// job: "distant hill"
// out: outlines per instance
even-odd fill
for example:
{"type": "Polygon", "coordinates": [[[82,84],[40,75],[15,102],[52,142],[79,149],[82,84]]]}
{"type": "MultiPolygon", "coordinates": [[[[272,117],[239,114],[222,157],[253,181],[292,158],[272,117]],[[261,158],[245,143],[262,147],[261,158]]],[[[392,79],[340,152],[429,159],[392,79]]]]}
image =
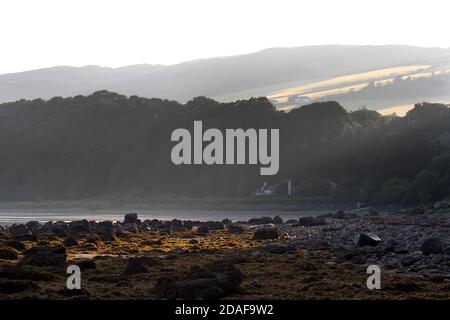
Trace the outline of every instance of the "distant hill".
{"type": "Polygon", "coordinates": [[[222,101],[248,98],[252,96],[264,96],[292,86],[350,74],[398,66],[417,64],[431,64],[450,54],[449,50],[442,49],[392,45],[388,46],[358,46],[329,45],[325,46],[309,46],[294,48],[275,48],[249,54],[191,61],[169,66],[155,65],[135,65],[119,68],[110,68],[94,66],[76,67],[67,67],[61,66],[24,72],[0,75],[0,102],[12,101],[20,99],[49,98],[56,96],[66,97],[82,94],[89,94],[95,91],[104,89],[119,92],[123,94],[172,99],[184,102],[196,96],[206,96],[222,101]]]}

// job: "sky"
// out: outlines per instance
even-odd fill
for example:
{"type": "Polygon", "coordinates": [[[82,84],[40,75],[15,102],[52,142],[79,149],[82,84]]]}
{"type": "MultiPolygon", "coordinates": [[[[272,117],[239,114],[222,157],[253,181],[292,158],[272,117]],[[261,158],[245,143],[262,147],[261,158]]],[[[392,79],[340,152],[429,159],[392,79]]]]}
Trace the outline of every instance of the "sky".
{"type": "Polygon", "coordinates": [[[310,1],[288,0],[160,0],[0,0],[0,74],[61,65],[79,66],[94,65],[117,67],[139,63],[160,64],[172,64],[195,59],[249,53],[272,47],[293,47],[307,45],[336,44],[374,45],[385,44],[402,44],[446,48],[450,47],[448,16],[450,0],[429,0],[425,1],[407,0],[316,0],[310,1]]]}

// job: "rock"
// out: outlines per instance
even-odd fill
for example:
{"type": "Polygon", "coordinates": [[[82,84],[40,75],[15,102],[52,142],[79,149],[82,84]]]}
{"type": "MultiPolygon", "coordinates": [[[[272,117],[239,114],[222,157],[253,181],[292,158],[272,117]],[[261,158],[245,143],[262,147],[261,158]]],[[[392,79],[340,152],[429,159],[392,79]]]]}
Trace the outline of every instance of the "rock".
{"type": "Polygon", "coordinates": [[[445,261],[445,256],[442,254],[437,254],[432,257],[431,262],[434,264],[440,264],[445,261]]]}
{"type": "Polygon", "coordinates": [[[117,240],[116,235],[116,231],[113,229],[100,229],[97,233],[100,237],[102,241],[108,242],[115,241],[117,240]]]}
{"type": "Polygon", "coordinates": [[[68,228],[69,233],[73,235],[84,232],[86,233],[90,232],[90,225],[88,221],[86,220],[83,220],[79,221],[73,221],[69,223],[68,228]]]}
{"type": "Polygon", "coordinates": [[[35,282],[28,280],[8,280],[0,279],[0,294],[12,294],[30,290],[36,290],[40,288],[35,282]]]}
{"type": "Polygon", "coordinates": [[[371,233],[367,233],[363,232],[365,233],[360,233],[357,239],[356,244],[358,247],[367,246],[377,246],[382,240],[375,234],[371,233]]]}
{"type": "Polygon", "coordinates": [[[49,231],[55,235],[62,238],[67,236],[67,229],[68,229],[66,224],[56,223],[58,224],[53,224],[50,226],[49,227],[49,231]]]}
{"type": "Polygon", "coordinates": [[[166,227],[170,228],[171,229],[174,231],[182,231],[186,230],[186,227],[181,220],[177,219],[173,219],[172,221],[168,221],[165,223],[166,227]]]}
{"type": "Polygon", "coordinates": [[[346,218],[346,215],[343,210],[340,210],[338,211],[334,214],[331,216],[335,219],[342,219],[346,218]]]}
{"type": "Polygon", "coordinates": [[[26,226],[27,225],[21,224],[13,224],[15,225],[11,225],[8,229],[14,238],[15,237],[23,235],[31,235],[32,233],[31,229],[26,226]]]}
{"type": "Polygon", "coordinates": [[[205,225],[203,225],[198,227],[196,233],[200,235],[204,235],[209,234],[209,228],[205,225]]]}
{"type": "Polygon", "coordinates": [[[18,253],[16,249],[8,247],[4,248],[0,248],[0,259],[7,260],[18,260],[18,253]]]}
{"type": "Polygon", "coordinates": [[[262,240],[277,239],[280,237],[281,233],[279,229],[274,227],[270,228],[266,228],[260,229],[255,231],[253,238],[253,240],[262,240]]]}
{"type": "Polygon", "coordinates": [[[162,277],[158,279],[154,289],[162,298],[175,299],[179,298],[187,300],[195,300],[199,299],[208,300],[219,299],[224,297],[239,290],[240,283],[242,282],[242,274],[239,269],[229,264],[214,263],[203,268],[195,266],[191,268],[189,272],[184,276],[168,277],[162,277]]]}
{"type": "Polygon", "coordinates": [[[436,237],[432,237],[427,239],[422,243],[421,247],[421,251],[422,251],[424,255],[436,254],[443,253],[443,247],[442,243],[440,239],[436,237]]]}
{"type": "Polygon", "coordinates": [[[321,218],[311,217],[303,217],[299,219],[299,225],[302,226],[321,226],[326,224],[325,219],[321,218]]]}
{"type": "Polygon", "coordinates": [[[219,221],[209,221],[204,224],[210,229],[208,230],[223,230],[225,227],[223,222],[219,221]]]}
{"type": "Polygon", "coordinates": [[[10,233],[3,231],[1,231],[0,234],[0,240],[3,240],[12,239],[12,235],[10,233]]]}
{"type": "Polygon", "coordinates": [[[277,215],[273,218],[273,223],[276,224],[283,224],[283,222],[282,218],[277,215]]]}
{"type": "Polygon", "coordinates": [[[224,219],[223,218],[222,223],[227,227],[232,224],[232,220],[228,218],[224,219]]]}
{"type": "Polygon", "coordinates": [[[294,219],[290,219],[285,222],[287,224],[297,224],[298,222],[298,221],[294,219]]]}
{"type": "Polygon", "coordinates": [[[141,273],[145,273],[149,272],[149,267],[154,266],[159,266],[163,265],[161,259],[157,258],[149,257],[132,257],[128,259],[127,260],[123,273],[125,275],[131,275],[141,273]]]}
{"type": "Polygon", "coordinates": [[[38,238],[35,234],[21,234],[23,235],[18,235],[14,237],[14,240],[19,241],[26,241],[35,242],[39,239],[38,238]]]}
{"type": "Polygon", "coordinates": [[[54,280],[54,276],[52,273],[46,272],[37,271],[34,267],[24,266],[19,268],[10,266],[8,267],[0,269],[0,278],[8,279],[13,280],[26,280],[39,281],[48,282],[54,280]]]}
{"type": "Polygon", "coordinates": [[[78,246],[78,241],[72,236],[68,236],[68,237],[64,239],[63,243],[65,247],[73,247],[78,246]]]}
{"type": "Polygon", "coordinates": [[[15,240],[10,240],[12,241],[8,241],[4,244],[7,246],[15,249],[19,251],[22,251],[26,249],[26,247],[22,242],[15,240]]]}
{"type": "Polygon", "coordinates": [[[236,225],[229,225],[228,228],[228,232],[231,233],[235,234],[236,233],[240,233],[244,232],[244,228],[240,226],[236,225]]]}
{"type": "Polygon", "coordinates": [[[124,231],[135,234],[139,232],[139,228],[138,224],[134,223],[124,223],[122,227],[124,231]]]}
{"type": "Polygon", "coordinates": [[[398,244],[395,240],[391,239],[389,239],[385,244],[382,250],[383,250],[384,253],[393,252],[396,248],[398,244]]]}
{"type": "Polygon", "coordinates": [[[18,265],[49,266],[65,266],[66,262],[66,250],[64,246],[46,246],[42,247],[35,247],[28,249],[23,252],[24,256],[18,263],[18,265]]]}
{"type": "Polygon", "coordinates": [[[192,229],[194,224],[193,221],[189,220],[185,220],[184,219],[183,224],[187,230],[191,230],[192,229]]]}
{"type": "Polygon", "coordinates": [[[90,259],[91,260],[83,260],[75,262],[75,263],[80,269],[82,271],[90,269],[96,269],[96,264],[94,260],[90,259]]]}
{"type": "Polygon", "coordinates": [[[266,251],[273,254],[282,254],[288,251],[287,247],[284,245],[279,245],[276,244],[272,245],[268,245],[263,248],[266,251]]]}
{"type": "Polygon", "coordinates": [[[125,213],[124,219],[124,223],[126,224],[137,223],[138,218],[138,214],[136,213],[127,213],[126,215],[125,213]]]}
{"type": "Polygon", "coordinates": [[[403,256],[405,257],[401,258],[400,263],[401,263],[403,267],[408,267],[413,265],[417,260],[415,257],[411,256],[403,256]]]}
{"type": "Polygon", "coordinates": [[[272,218],[268,217],[263,217],[259,218],[252,218],[248,220],[248,223],[251,224],[269,224],[273,223],[273,222],[272,218]]]}

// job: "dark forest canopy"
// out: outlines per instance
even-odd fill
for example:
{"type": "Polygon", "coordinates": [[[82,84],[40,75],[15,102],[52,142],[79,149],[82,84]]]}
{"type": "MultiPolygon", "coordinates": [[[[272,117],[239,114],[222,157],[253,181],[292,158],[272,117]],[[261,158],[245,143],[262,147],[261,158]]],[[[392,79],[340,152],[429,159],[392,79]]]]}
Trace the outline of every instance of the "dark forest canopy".
{"type": "Polygon", "coordinates": [[[191,196],[247,196],[265,181],[282,186],[287,179],[292,179],[298,187],[298,196],[326,197],[349,201],[373,201],[386,204],[427,203],[450,195],[450,110],[446,105],[424,103],[418,104],[403,118],[388,119],[373,111],[363,110],[348,112],[336,102],[315,103],[286,113],[277,111],[266,98],[255,98],[228,103],[220,103],[204,97],[198,97],[184,104],[173,101],[132,96],[128,97],[107,91],[100,91],[91,95],[66,98],[55,97],[49,100],[24,100],[0,105],[0,201],[71,199],[123,194],[143,197],[176,194],[191,196]],[[205,128],[280,128],[280,171],[275,177],[260,177],[259,166],[240,165],[174,166],[170,158],[171,147],[170,134],[175,128],[192,128],[194,120],[202,120],[205,128]],[[329,185],[337,186],[331,193],[329,185]]]}

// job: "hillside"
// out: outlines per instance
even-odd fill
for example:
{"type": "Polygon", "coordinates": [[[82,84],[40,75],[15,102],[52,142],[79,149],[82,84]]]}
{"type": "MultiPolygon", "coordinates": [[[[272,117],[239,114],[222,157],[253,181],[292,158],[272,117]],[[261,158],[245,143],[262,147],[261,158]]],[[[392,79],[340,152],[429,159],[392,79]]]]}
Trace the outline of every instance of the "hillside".
{"type": "Polygon", "coordinates": [[[449,151],[450,110],[447,106],[436,104],[419,104],[403,118],[387,120],[375,112],[366,110],[348,112],[336,102],[323,102],[302,107],[287,113],[276,111],[271,103],[265,98],[236,101],[232,103],[220,103],[200,96],[184,104],[167,100],[129,97],[106,91],[100,91],[91,95],[28,101],[24,100],[0,105],[0,151],[0,201],[11,201],[65,199],[69,200],[103,196],[109,197],[179,195],[200,197],[247,196],[265,181],[282,186],[291,178],[298,187],[298,197],[331,197],[338,200],[355,201],[377,201],[385,203],[422,202],[433,201],[450,194],[450,155],[449,151]],[[277,176],[259,176],[259,166],[174,166],[170,159],[171,148],[170,135],[175,128],[192,128],[194,120],[203,120],[204,127],[224,128],[280,128],[280,170],[277,176]],[[336,183],[337,189],[330,193],[330,183],[336,183]]]}
{"type": "Polygon", "coordinates": [[[327,46],[310,46],[294,48],[275,48],[249,54],[191,61],[173,65],[137,65],[119,68],[110,68],[94,66],[76,67],[66,67],[62,66],[17,73],[0,75],[0,102],[6,102],[20,99],[49,98],[56,96],[66,97],[105,89],[129,95],[137,95],[149,98],[155,97],[186,101],[196,96],[206,96],[222,101],[245,99],[255,96],[265,96],[292,87],[352,74],[394,67],[421,64],[432,64],[449,55],[449,51],[437,48],[426,48],[407,46],[353,46],[329,45],[327,46]]]}

